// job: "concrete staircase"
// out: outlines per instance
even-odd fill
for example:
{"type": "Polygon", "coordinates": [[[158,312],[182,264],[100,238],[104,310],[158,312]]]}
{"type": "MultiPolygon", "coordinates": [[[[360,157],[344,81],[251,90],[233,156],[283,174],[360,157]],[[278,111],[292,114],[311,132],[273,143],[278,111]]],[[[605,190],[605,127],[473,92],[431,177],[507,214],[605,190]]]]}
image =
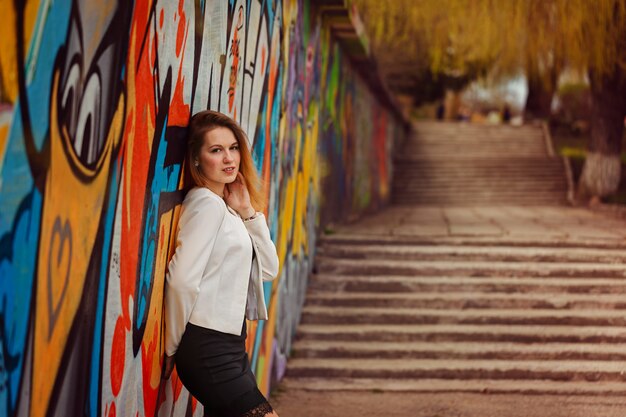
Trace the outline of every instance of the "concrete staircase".
{"type": "Polygon", "coordinates": [[[464,123],[421,122],[414,124],[413,134],[394,159],[394,171],[393,202],[399,204],[456,205],[521,205],[562,204],[566,202],[567,184],[563,162],[560,158],[550,156],[547,150],[549,146],[541,126],[483,126],[464,123]]]}
{"type": "Polygon", "coordinates": [[[311,279],[306,303],[285,382],[288,388],[314,390],[411,391],[428,392],[500,392],[568,394],[626,394],[626,253],[623,249],[571,243],[562,249],[553,245],[519,245],[502,241],[495,246],[465,238],[462,243],[418,244],[398,243],[372,235],[362,238],[339,234],[323,238],[316,260],[317,272],[311,279]]]}
{"type": "Polygon", "coordinates": [[[567,184],[561,161],[549,156],[543,132],[539,127],[477,126],[431,122],[417,124],[415,134],[396,158],[394,206],[320,239],[304,310],[284,383],[287,389],[377,391],[626,395],[626,246],[617,231],[626,228],[626,223],[564,206],[567,184]]]}

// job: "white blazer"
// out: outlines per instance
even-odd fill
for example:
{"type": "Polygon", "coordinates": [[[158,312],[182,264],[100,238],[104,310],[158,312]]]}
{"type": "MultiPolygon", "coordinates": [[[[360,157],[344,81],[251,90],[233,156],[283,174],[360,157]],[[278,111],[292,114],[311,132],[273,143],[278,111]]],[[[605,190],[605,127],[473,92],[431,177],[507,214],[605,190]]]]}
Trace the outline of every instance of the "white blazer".
{"type": "Polygon", "coordinates": [[[263,214],[259,212],[254,219],[244,222],[238,214],[226,204],[221,197],[204,187],[196,187],[188,192],[183,202],[177,233],[176,250],[168,266],[165,290],[165,353],[170,356],[175,354],[188,322],[203,327],[235,335],[241,335],[244,313],[249,320],[268,319],[262,281],[270,281],[277,276],[279,268],[278,256],[263,214]]]}

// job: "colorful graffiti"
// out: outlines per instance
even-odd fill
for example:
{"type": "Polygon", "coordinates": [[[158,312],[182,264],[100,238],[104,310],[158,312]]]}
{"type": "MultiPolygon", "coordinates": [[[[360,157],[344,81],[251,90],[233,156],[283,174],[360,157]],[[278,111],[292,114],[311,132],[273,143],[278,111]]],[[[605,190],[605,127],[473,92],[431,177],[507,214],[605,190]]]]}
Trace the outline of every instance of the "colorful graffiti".
{"type": "Polygon", "coordinates": [[[386,110],[358,77],[318,16],[312,13],[307,0],[117,1],[41,0],[1,4],[0,8],[10,23],[0,28],[0,75],[5,103],[0,105],[0,390],[0,415],[75,415],[106,416],[202,415],[201,406],[185,391],[175,373],[168,381],[161,380],[162,351],[162,303],[165,268],[172,252],[182,193],[180,189],[187,123],[192,113],[209,107],[231,115],[246,129],[268,201],[267,216],[281,262],[280,277],[265,287],[270,320],[250,324],[247,346],[259,385],[266,394],[283,376],[298,321],[320,229],[327,223],[345,220],[385,204],[389,193],[391,147],[402,132],[398,121],[386,110]]]}

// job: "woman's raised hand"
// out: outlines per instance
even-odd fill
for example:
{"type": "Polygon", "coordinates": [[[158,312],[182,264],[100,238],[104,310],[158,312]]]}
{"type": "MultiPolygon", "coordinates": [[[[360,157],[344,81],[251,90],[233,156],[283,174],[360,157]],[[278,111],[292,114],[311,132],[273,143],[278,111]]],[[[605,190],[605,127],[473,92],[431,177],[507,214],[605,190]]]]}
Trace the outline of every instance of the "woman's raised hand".
{"type": "Polygon", "coordinates": [[[246,181],[243,175],[239,172],[236,179],[231,183],[226,185],[224,189],[224,199],[227,204],[236,211],[238,212],[241,217],[246,218],[253,216],[255,211],[250,202],[250,198],[246,181]]]}

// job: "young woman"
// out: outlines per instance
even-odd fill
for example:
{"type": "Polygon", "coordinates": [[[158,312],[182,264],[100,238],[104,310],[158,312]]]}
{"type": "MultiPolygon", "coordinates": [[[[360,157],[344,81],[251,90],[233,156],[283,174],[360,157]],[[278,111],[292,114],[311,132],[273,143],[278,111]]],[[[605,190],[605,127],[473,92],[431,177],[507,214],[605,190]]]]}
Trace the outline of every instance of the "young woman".
{"type": "Polygon", "coordinates": [[[216,417],[255,416],[278,416],[257,387],[245,350],[246,320],[267,319],[267,310],[264,299],[263,280],[272,280],[278,273],[278,258],[262,211],[262,198],[258,188],[258,179],[243,130],[230,117],[214,111],[203,111],[193,116],[190,122],[188,148],[186,163],[191,187],[184,200],[178,225],[177,246],[167,270],[165,298],[165,364],[164,377],[169,378],[175,363],[181,381],[191,394],[203,404],[206,416],[216,417]]]}

